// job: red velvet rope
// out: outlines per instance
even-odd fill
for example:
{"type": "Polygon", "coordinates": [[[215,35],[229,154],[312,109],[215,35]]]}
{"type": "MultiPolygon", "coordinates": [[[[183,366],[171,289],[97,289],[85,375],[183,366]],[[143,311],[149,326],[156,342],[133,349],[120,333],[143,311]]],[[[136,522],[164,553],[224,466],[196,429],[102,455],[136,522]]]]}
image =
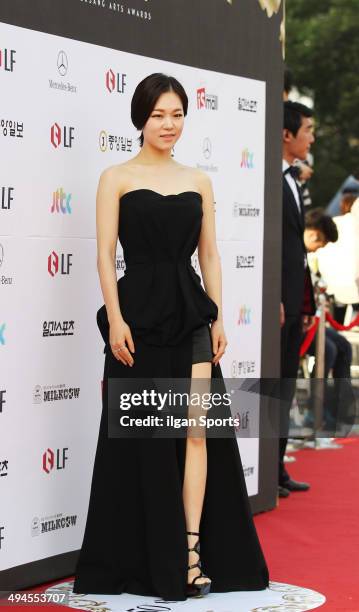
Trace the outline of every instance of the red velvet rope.
{"type": "Polygon", "coordinates": [[[344,331],[348,331],[359,324],[359,315],[358,315],[353,319],[349,325],[345,326],[341,324],[334,320],[330,313],[326,313],[326,319],[333,328],[337,330],[344,331]]]}
{"type": "MultiPolygon", "coordinates": [[[[312,327],[308,330],[304,340],[301,346],[300,353],[301,357],[305,355],[315,336],[319,323],[319,317],[314,317],[315,321],[312,327]]],[[[353,319],[349,325],[345,326],[337,322],[330,314],[331,313],[326,312],[325,315],[326,321],[335,329],[341,331],[348,331],[359,324],[359,314],[353,319]]]]}
{"type": "Polygon", "coordinates": [[[301,357],[305,355],[315,336],[319,323],[320,318],[316,316],[317,317],[314,317],[315,321],[312,327],[308,330],[304,340],[301,346],[300,353],[301,357]]]}

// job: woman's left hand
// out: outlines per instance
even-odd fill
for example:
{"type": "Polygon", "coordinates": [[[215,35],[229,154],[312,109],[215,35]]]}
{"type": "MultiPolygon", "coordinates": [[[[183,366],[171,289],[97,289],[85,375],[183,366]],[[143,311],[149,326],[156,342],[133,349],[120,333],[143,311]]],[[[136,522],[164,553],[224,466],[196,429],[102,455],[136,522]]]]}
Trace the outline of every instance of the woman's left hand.
{"type": "Polygon", "coordinates": [[[223,323],[221,320],[215,320],[211,326],[212,348],[214,355],[212,361],[216,366],[225,352],[225,349],[228,343],[224,330],[223,323]]]}

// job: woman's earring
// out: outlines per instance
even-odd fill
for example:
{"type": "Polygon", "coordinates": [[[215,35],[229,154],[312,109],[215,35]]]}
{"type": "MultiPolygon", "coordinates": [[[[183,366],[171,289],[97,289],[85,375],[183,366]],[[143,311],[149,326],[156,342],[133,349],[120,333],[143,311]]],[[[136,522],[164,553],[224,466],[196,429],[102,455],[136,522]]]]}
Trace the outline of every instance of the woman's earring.
{"type": "Polygon", "coordinates": [[[172,147],[171,156],[172,157],[174,157],[174,147],[172,147]]]}

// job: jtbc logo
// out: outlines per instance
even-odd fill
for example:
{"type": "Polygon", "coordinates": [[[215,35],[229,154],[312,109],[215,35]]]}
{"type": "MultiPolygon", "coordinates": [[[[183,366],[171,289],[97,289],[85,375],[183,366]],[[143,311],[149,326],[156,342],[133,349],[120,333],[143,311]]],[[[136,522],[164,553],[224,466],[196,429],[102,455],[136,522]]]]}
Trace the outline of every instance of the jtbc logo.
{"type": "Polygon", "coordinates": [[[254,167],[254,153],[252,153],[247,149],[246,149],[242,151],[241,169],[242,168],[253,169],[254,167]]]}
{"type": "Polygon", "coordinates": [[[63,191],[62,187],[55,192],[53,192],[52,204],[51,209],[51,213],[58,212],[67,213],[71,215],[72,211],[70,203],[72,194],[67,194],[63,191]]]}
{"type": "Polygon", "coordinates": [[[43,454],[42,459],[42,466],[44,471],[49,474],[53,469],[61,470],[65,468],[66,461],[68,460],[68,455],[67,457],[66,451],[68,451],[68,448],[58,449],[56,451],[56,455],[52,449],[48,448],[43,454]]]}
{"type": "Polygon", "coordinates": [[[74,127],[65,126],[64,125],[62,129],[56,122],[51,126],[51,142],[54,147],[58,148],[62,143],[65,148],[71,148],[74,138],[74,127]]]}
{"type": "Polygon", "coordinates": [[[15,58],[14,58],[16,51],[11,49],[0,49],[0,68],[2,68],[6,71],[8,71],[13,72],[14,66],[16,62],[15,58]]]}
{"type": "Polygon", "coordinates": [[[5,345],[5,338],[4,333],[6,324],[4,323],[0,323],[0,345],[5,345]]]}
{"type": "Polygon", "coordinates": [[[12,187],[3,187],[5,186],[1,187],[1,209],[8,210],[10,210],[11,204],[14,198],[13,199],[13,194],[14,188],[12,187]]]}
{"type": "Polygon", "coordinates": [[[48,257],[48,271],[50,275],[54,277],[60,270],[60,273],[67,276],[70,272],[70,268],[72,265],[71,259],[73,254],[65,254],[63,253],[59,255],[53,250],[48,257]]]}
{"type": "Polygon", "coordinates": [[[4,396],[7,390],[3,389],[1,390],[0,391],[0,414],[3,410],[3,406],[6,402],[4,396]]]}
{"type": "Polygon", "coordinates": [[[119,93],[124,93],[124,89],[126,85],[126,74],[114,73],[110,68],[106,73],[106,87],[111,94],[114,90],[119,93]]]}
{"type": "Polygon", "coordinates": [[[238,322],[238,325],[247,325],[251,323],[251,309],[244,305],[240,307],[238,322]]]}

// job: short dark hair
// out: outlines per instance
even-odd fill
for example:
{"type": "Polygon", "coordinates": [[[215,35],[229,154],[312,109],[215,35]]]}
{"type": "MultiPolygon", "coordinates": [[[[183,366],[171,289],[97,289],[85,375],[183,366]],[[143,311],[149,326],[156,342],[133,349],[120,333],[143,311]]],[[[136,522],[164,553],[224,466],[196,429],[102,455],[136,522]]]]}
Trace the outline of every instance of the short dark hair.
{"type": "Polygon", "coordinates": [[[337,227],[335,223],[331,217],[325,214],[321,208],[315,208],[306,213],[305,218],[305,225],[306,229],[314,229],[321,232],[325,238],[329,242],[336,242],[338,239],[338,232],[337,227]]]}
{"type": "Polygon", "coordinates": [[[286,129],[292,133],[295,138],[302,124],[302,118],[305,117],[309,118],[314,116],[313,110],[306,106],[300,103],[291,101],[284,101],[284,129],[286,129]]]}
{"type": "MultiPolygon", "coordinates": [[[[142,130],[152,112],[159,97],[164,93],[172,91],[178,95],[182,104],[185,117],[188,109],[188,97],[182,85],[176,78],[160,73],[153,73],[142,80],[137,86],[133,95],[131,103],[131,118],[134,125],[138,130],[142,130]]],[[[140,146],[143,147],[143,135],[142,132],[139,138],[140,146]]]]}

